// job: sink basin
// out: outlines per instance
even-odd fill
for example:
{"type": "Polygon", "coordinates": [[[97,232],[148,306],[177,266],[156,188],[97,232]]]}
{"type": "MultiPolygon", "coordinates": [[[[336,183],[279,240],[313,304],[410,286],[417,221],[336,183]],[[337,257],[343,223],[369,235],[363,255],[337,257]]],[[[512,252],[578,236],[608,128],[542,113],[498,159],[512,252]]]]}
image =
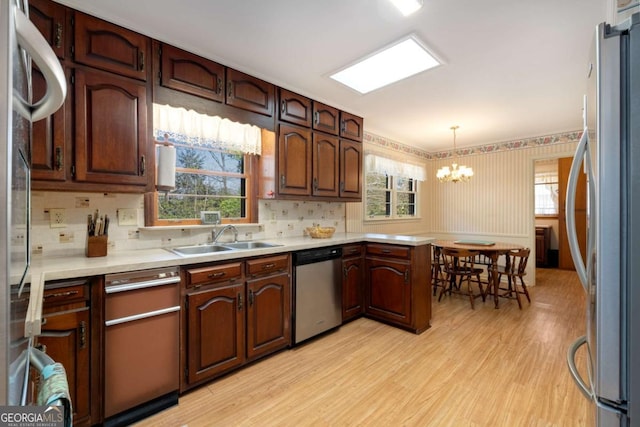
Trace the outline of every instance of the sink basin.
{"type": "Polygon", "coordinates": [[[238,249],[249,249],[268,248],[281,246],[283,245],[265,242],[257,241],[246,241],[244,242],[224,243],[220,244],[227,248],[238,249]]]}
{"type": "Polygon", "coordinates": [[[233,250],[233,248],[225,246],[219,245],[212,245],[209,244],[205,245],[200,245],[179,247],[175,248],[169,249],[170,251],[182,256],[204,255],[213,253],[233,250]]]}

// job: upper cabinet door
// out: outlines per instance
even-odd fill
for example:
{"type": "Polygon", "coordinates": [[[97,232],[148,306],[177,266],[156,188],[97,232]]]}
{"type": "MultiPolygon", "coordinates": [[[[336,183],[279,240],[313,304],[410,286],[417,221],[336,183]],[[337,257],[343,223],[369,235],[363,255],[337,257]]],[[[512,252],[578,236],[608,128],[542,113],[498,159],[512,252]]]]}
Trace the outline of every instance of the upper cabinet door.
{"type": "Polygon", "coordinates": [[[274,100],[275,89],[273,84],[264,81],[232,69],[227,68],[226,73],[226,82],[227,86],[226,97],[226,103],[233,106],[269,116],[273,116],[274,100]]]}
{"type": "Polygon", "coordinates": [[[278,166],[279,194],[311,196],[311,166],[312,142],[311,131],[305,128],[281,124],[279,127],[278,140],[278,166]]]}
{"type": "Polygon", "coordinates": [[[346,138],[362,142],[363,136],[363,120],[362,118],[346,112],[341,112],[340,136],[346,138]]]}
{"type": "Polygon", "coordinates": [[[362,161],[362,144],[357,142],[342,140],[340,142],[340,197],[345,198],[362,199],[362,172],[363,168],[362,161]]]}
{"type": "Polygon", "coordinates": [[[82,182],[107,183],[129,185],[147,185],[151,174],[146,170],[153,167],[153,161],[149,157],[151,143],[147,137],[147,96],[145,83],[96,70],[86,70],[76,69],[75,94],[76,105],[75,110],[76,137],[75,146],[76,180],[82,182]]]}
{"type": "Polygon", "coordinates": [[[312,195],[316,196],[339,197],[339,159],[340,153],[338,137],[323,134],[318,132],[313,132],[313,172],[312,195]]]}
{"type": "Polygon", "coordinates": [[[75,12],[74,51],[74,58],[76,62],[119,74],[125,76],[131,77],[146,81],[148,77],[148,70],[150,66],[150,60],[151,42],[150,38],[99,19],[79,12],[75,12]]]}
{"type": "Polygon", "coordinates": [[[340,130],[339,123],[339,110],[335,108],[319,102],[313,101],[313,129],[325,132],[334,135],[338,135],[340,130]]]}
{"type": "Polygon", "coordinates": [[[307,98],[284,89],[280,88],[279,91],[280,100],[279,119],[281,121],[285,121],[303,126],[310,127],[312,116],[311,100],[307,98]]]}
{"type": "Polygon", "coordinates": [[[166,44],[162,44],[161,49],[161,85],[166,87],[184,92],[204,98],[219,102],[224,102],[225,98],[224,88],[225,86],[225,70],[224,66],[201,57],[166,44]]]}
{"type": "Polygon", "coordinates": [[[66,51],[67,30],[66,23],[66,7],[48,0],[29,0],[29,17],[47,41],[59,59],[65,59],[66,51]]]}

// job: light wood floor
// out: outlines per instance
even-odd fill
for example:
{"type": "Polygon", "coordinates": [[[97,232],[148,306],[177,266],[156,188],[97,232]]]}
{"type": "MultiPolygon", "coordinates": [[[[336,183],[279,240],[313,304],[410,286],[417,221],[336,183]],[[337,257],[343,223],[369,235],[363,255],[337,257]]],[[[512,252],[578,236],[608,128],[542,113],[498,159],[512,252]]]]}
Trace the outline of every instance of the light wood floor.
{"type": "MultiPolygon", "coordinates": [[[[140,422],[139,426],[486,426],[592,426],[587,401],[572,382],[565,361],[567,348],[574,339],[584,333],[584,295],[574,272],[538,269],[536,286],[530,288],[532,303],[519,310],[515,301],[502,300],[499,310],[493,309],[493,302],[477,300],[476,309],[472,311],[467,298],[455,295],[433,303],[432,327],[419,336],[367,319],[359,319],[329,334],[295,349],[282,352],[182,396],[178,405],[140,422]]],[[[585,364],[585,354],[579,354],[581,365],[585,364]]]]}

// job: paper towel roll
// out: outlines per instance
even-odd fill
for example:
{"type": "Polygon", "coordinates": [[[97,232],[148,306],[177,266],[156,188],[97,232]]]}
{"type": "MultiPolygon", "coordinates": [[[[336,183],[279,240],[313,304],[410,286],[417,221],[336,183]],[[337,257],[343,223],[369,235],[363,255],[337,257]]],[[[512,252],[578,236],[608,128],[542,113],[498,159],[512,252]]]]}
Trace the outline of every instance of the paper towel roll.
{"type": "Polygon", "coordinates": [[[174,145],[159,145],[157,155],[157,181],[156,188],[160,191],[172,191],[175,187],[176,157],[176,151],[174,145]]]}

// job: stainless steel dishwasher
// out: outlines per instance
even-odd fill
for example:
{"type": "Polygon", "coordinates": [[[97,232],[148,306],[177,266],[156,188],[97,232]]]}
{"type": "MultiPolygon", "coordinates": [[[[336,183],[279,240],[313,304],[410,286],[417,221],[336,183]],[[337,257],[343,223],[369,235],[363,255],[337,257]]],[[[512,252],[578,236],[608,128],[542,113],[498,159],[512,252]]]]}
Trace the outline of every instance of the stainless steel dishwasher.
{"type": "Polygon", "coordinates": [[[107,275],[105,279],[105,357],[104,396],[105,426],[127,425],[167,407],[177,404],[179,384],[179,336],[180,314],[180,275],[177,267],[170,267],[107,275]]]}
{"type": "Polygon", "coordinates": [[[295,252],[293,259],[295,270],[294,295],[295,300],[293,325],[294,329],[294,345],[299,343],[318,334],[339,326],[342,322],[341,269],[342,248],[338,247],[325,247],[295,252]]]}

